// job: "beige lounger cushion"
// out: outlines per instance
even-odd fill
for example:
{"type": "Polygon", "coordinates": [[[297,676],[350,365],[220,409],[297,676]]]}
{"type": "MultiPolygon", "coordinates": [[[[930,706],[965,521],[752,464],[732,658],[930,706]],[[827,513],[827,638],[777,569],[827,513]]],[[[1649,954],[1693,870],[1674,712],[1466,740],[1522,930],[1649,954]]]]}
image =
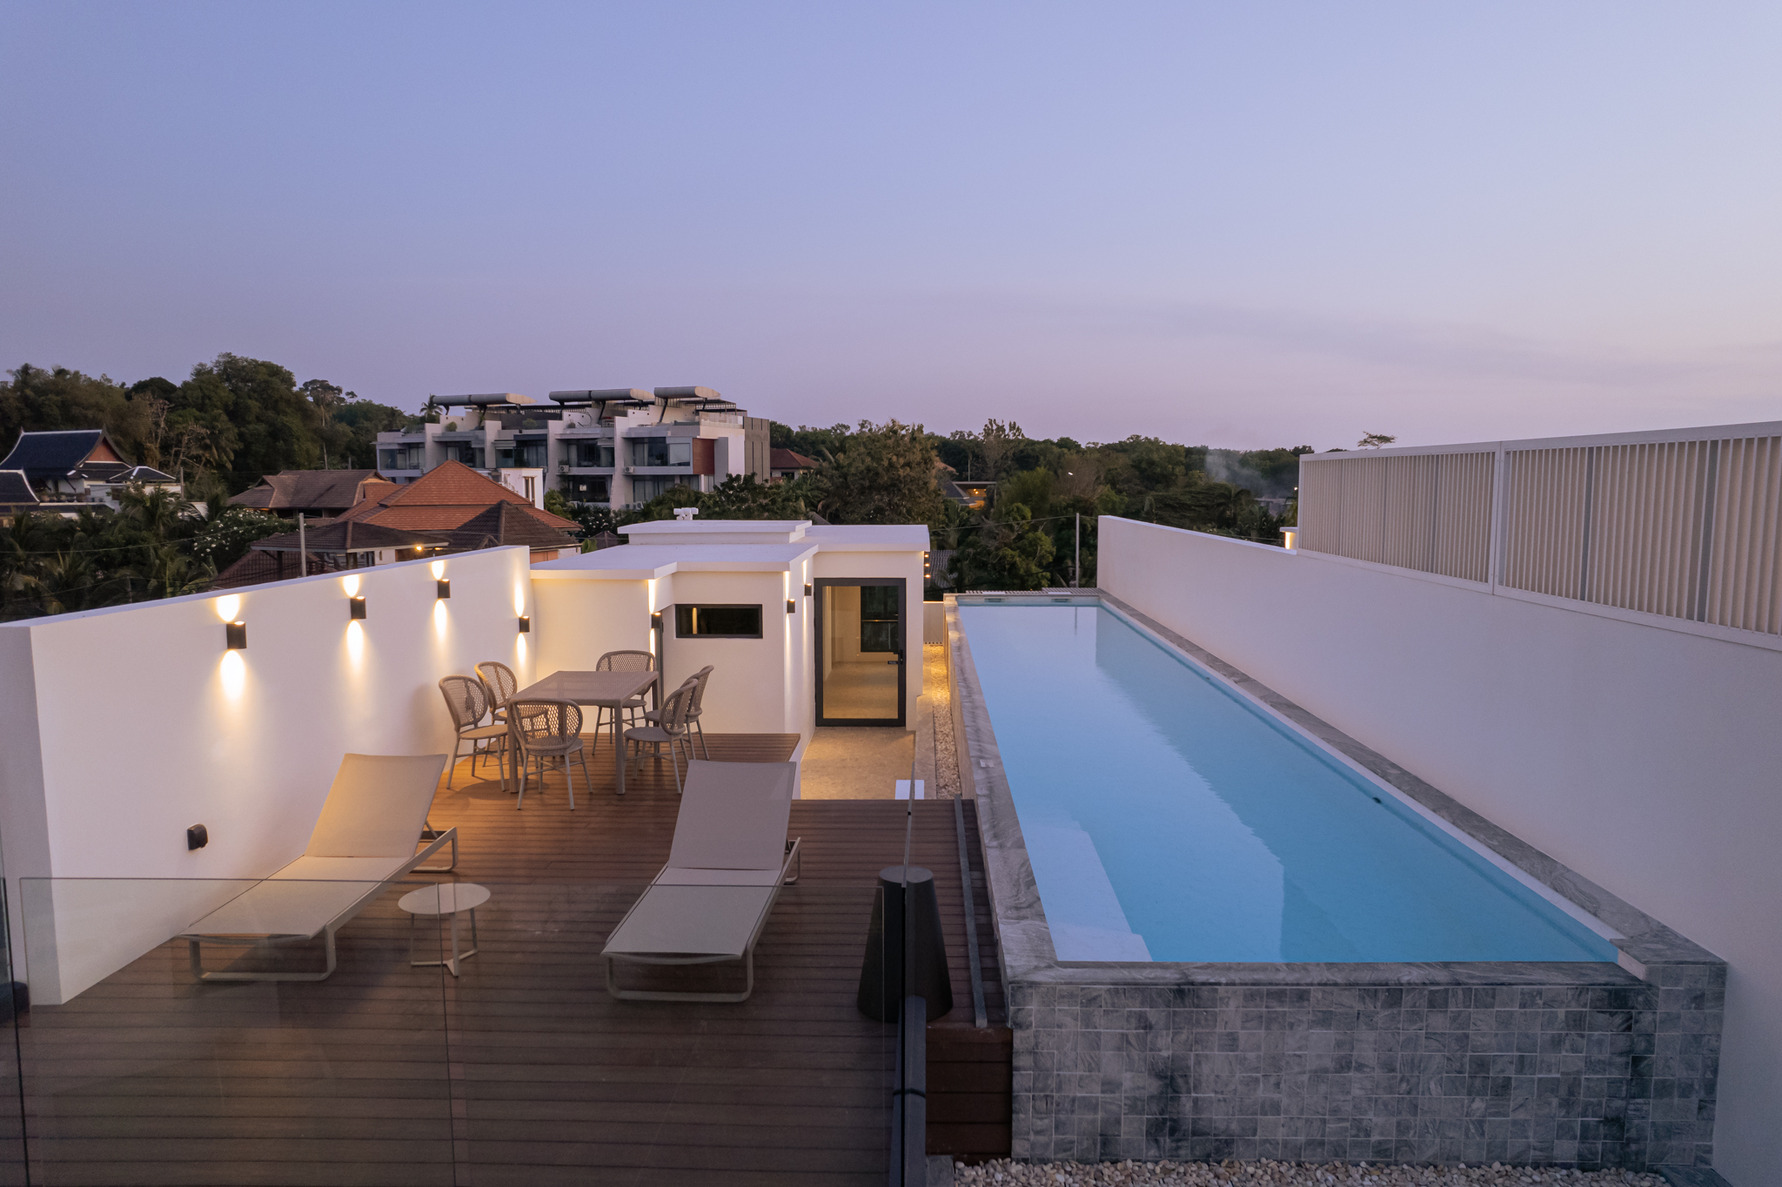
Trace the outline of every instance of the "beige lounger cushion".
{"type": "Polygon", "coordinates": [[[376,756],[345,754],[304,853],[310,857],[412,857],[443,770],[443,756],[376,756]]]}
{"type": "Polygon", "coordinates": [[[747,887],[681,886],[653,884],[608,940],[603,955],[742,957],[774,895],[774,887],[747,887]]]}
{"type": "Polygon", "coordinates": [[[795,772],[793,763],[725,763],[696,760],[690,762],[668,863],[609,938],[603,956],[701,956],[740,958],[746,953],[773,902],[786,865],[786,842],[795,772]]]}
{"type": "Polygon", "coordinates": [[[783,864],[795,772],[793,763],[718,763],[695,760],[690,763],[667,865],[668,869],[779,870],[783,864]]]}
{"type": "Polygon", "coordinates": [[[331,924],[350,918],[394,879],[406,873],[420,858],[415,849],[446,761],[444,755],[406,756],[373,756],[345,754],[304,854],[192,925],[185,934],[193,936],[316,936],[331,924]]]}

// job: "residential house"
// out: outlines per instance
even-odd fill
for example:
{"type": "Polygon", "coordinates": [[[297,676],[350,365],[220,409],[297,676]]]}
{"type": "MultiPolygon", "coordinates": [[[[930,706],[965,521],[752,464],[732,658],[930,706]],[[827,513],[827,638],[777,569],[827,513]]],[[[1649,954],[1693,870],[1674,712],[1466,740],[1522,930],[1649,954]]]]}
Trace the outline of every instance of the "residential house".
{"type": "Polygon", "coordinates": [[[575,551],[579,526],[572,521],[545,511],[509,487],[483,475],[460,461],[448,459],[405,484],[378,489],[340,516],[342,521],[355,521],[403,531],[443,534],[451,551],[464,551],[506,544],[525,544],[534,561],[552,560],[562,551],[575,551]]]}
{"type": "MultiPolygon", "coordinates": [[[[341,519],[307,526],[298,531],[272,536],[253,542],[248,553],[218,575],[212,584],[212,589],[229,589],[297,576],[350,570],[427,557],[448,551],[467,550],[455,547],[457,533],[436,533],[399,529],[363,521],[341,519]]],[[[480,536],[468,548],[489,547],[480,536]]],[[[557,530],[538,523],[537,532],[541,534],[557,530]]],[[[516,544],[520,540],[495,541],[516,544]]]]}
{"type": "Polygon", "coordinates": [[[570,502],[621,508],[639,505],[678,485],[706,492],[733,475],[751,474],[764,481],[769,477],[768,421],[752,417],[712,389],[701,387],[661,387],[654,389],[595,389],[551,392],[549,407],[514,392],[437,397],[438,422],[378,435],[378,470],[396,483],[411,483],[447,460],[490,474],[540,505],[547,490],[559,490],[570,502]]]}
{"type": "Polygon", "coordinates": [[[45,508],[69,513],[64,504],[100,504],[115,509],[119,506],[118,496],[129,487],[160,488],[183,493],[181,480],[154,468],[129,462],[101,429],[22,432],[7,457],[0,460],[0,470],[20,471],[45,508]]]}
{"type": "Polygon", "coordinates": [[[788,448],[773,448],[770,457],[770,472],[772,481],[786,481],[793,480],[811,473],[818,469],[819,464],[816,460],[788,448]]]}
{"type": "Polygon", "coordinates": [[[311,518],[333,518],[377,494],[393,493],[397,485],[383,478],[373,469],[352,470],[288,470],[264,477],[253,487],[230,498],[231,505],[266,510],[289,518],[303,513],[311,518]]]}

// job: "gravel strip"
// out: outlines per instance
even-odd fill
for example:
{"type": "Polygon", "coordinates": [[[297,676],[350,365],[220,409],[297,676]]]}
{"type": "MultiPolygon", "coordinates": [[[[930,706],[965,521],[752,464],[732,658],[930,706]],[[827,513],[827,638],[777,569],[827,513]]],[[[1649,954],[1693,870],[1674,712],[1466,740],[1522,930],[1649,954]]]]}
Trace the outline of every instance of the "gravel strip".
{"type": "Polygon", "coordinates": [[[1133,1162],[1082,1164],[1078,1163],[1020,1163],[1000,1160],[975,1166],[955,1165],[954,1184],[961,1187],[1179,1187],[1463,1187],[1666,1187],[1657,1175],[1619,1170],[1583,1171],[1571,1169],[1506,1166],[1501,1164],[1444,1166],[1422,1165],[1317,1164],[1258,1161],[1211,1163],[1133,1162]]]}
{"type": "Polygon", "coordinates": [[[935,764],[935,781],[937,785],[932,792],[932,798],[957,798],[960,794],[957,753],[950,708],[950,689],[947,682],[945,646],[937,644],[924,644],[924,695],[930,698],[935,764]]]}

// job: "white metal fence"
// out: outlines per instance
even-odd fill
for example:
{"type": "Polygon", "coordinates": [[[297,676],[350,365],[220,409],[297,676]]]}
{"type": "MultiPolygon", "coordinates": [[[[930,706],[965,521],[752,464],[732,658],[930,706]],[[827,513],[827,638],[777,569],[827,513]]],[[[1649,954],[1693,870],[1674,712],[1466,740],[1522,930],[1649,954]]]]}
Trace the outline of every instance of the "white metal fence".
{"type": "Polygon", "coordinates": [[[1782,422],[1660,432],[1506,442],[1301,458],[1299,548],[1486,584],[1496,591],[1514,591],[1771,636],[1782,635],[1782,422]]]}

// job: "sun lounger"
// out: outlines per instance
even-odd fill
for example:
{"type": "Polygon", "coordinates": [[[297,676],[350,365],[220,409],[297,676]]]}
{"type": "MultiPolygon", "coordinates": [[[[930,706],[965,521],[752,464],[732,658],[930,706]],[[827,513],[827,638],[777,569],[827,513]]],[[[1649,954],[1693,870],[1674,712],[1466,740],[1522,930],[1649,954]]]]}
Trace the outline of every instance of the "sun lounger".
{"type": "Polygon", "coordinates": [[[344,756],[304,854],[194,923],[180,938],[188,940],[193,973],[203,980],[320,981],[336,969],[336,932],[388,889],[449,843],[452,850],[451,864],[427,869],[450,869],[457,861],[456,829],[422,838],[426,817],[446,761],[445,755],[375,756],[349,754],[344,756]],[[204,971],[201,957],[201,943],[244,945],[312,940],[323,936],[327,966],[320,972],[268,972],[204,971]],[[418,838],[430,840],[426,847],[417,850],[418,838]]]}
{"type": "Polygon", "coordinates": [[[790,763],[734,763],[691,760],[668,862],[614,930],[605,947],[608,991],[617,999],[741,1002],[753,991],[753,950],[783,885],[797,882],[801,842],[786,837],[797,765],[790,763]],[[655,965],[692,965],[739,960],[744,964],[747,980],[741,993],[621,989],[615,976],[619,962],[655,965]]]}

